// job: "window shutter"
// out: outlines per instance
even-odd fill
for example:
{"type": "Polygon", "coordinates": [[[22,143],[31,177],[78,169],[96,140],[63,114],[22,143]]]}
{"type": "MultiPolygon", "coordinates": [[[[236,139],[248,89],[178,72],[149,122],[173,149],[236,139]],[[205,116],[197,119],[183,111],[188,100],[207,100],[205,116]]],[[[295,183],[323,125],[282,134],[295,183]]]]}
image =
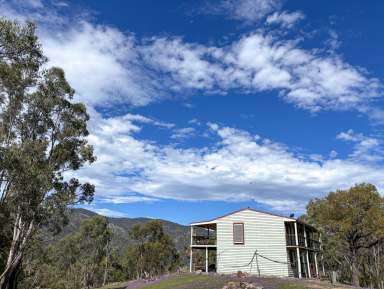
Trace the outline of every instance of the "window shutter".
{"type": "Polygon", "coordinates": [[[233,226],[233,238],[234,244],[244,244],[244,224],[242,223],[234,223],[233,226]]]}

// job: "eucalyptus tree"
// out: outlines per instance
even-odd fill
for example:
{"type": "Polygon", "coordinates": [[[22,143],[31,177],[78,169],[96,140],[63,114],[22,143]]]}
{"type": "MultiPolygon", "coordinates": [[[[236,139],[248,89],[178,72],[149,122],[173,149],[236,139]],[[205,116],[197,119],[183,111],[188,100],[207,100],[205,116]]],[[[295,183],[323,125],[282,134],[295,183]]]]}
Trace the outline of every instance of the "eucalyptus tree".
{"type": "Polygon", "coordinates": [[[180,258],[172,238],[164,232],[161,222],[154,220],[141,225],[135,225],[130,233],[130,237],[132,238],[133,244],[128,247],[123,258],[123,266],[127,272],[128,278],[151,278],[158,276],[167,272],[171,272],[177,268],[180,264],[180,258]]]}
{"type": "Polygon", "coordinates": [[[7,231],[12,232],[2,254],[4,262],[0,268],[0,289],[11,288],[15,282],[16,274],[24,253],[36,230],[44,226],[57,230],[63,219],[67,206],[75,203],[92,201],[94,190],[93,185],[87,183],[81,184],[78,179],[70,177],[64,173],[76,170],[86,163],[94,162],[93,149],[86,141],[88,115],[84,104],[73,102],[74,91],[67,82],[63,70],[56,67],[49,68],[36,34],[36,26],[32,23],[21,24],[0,18],[0,209],[2,222],[0,232],[7,231]]]}
{"type": "MultiPolygon", "coordinates": [[[[324,233],[324,237],[327,258],[326,261],[331,269],[349,273],[350,279],[354,285],[359,286],[361,282],[367,283],[362,274],[363,271],[372,271],[377,275],[382,272],[384,264],[378,264],[377,260],[374,263],[375,267],[372,267],[367,270],[365,267],[381,256],[380,250],[384,240],[384,199],[379,193],[374,185],[363,183],[354,186],[346,190],[339,190],[329,193],[325,198],[312,200],[307,207],[307,214],[306,219],[321,229],[324,233]]],[[[384,281],[383,279],[374,281],[377,283],[384,281]]]]}

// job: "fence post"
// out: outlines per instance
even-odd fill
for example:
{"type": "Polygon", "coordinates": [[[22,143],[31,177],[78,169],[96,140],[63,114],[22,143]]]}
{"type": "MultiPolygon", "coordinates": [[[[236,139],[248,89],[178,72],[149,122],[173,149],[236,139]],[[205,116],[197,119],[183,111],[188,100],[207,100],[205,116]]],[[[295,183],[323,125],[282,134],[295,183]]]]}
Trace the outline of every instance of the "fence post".
{"type": "Polygon", "coordinates": [[[331,274],[331,282],[334,286],[337,282],[337,273],[336,271],[332,271],[331,274]]]}

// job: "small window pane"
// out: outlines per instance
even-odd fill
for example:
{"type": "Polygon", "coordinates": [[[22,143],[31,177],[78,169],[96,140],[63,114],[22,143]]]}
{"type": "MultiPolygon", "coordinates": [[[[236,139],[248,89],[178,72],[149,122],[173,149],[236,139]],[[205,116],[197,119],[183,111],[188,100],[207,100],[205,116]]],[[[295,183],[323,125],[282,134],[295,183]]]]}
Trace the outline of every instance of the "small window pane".
{"type": "Polygon", "coordinates": [[[244,224],[240,223],[236,223],[234,224],[233,225],[233,234],[234,244],[244,244],[244,224]]]}

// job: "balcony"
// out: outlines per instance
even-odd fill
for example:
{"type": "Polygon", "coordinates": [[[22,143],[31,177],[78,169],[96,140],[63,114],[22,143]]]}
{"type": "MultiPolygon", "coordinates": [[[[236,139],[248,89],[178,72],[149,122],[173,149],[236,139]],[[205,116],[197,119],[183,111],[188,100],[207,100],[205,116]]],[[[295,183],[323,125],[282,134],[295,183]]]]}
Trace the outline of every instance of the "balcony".
{"type": "Polygon", "coordinates": [[[208,236],[193,236],[192,241],[192,245],[216,245],[216,237],[214,236],[206,237],[208,236]]]}
{"type": "MultiPolygon", "coordinates": [[[[286,234],[286,245],[289,246],[296,246],[296,238],[295,234],[286,234]]],[[[304,247],[305,247],[305,239],[304,237],[299,235],[298,238],[299,246],[304,247]]]]}
{"type": "MultiPolygon", "coordinates": [[[[319,250],[320,248],[320,243],[318,240],[312,239],[307,239],[307,246],[305,246],[305,239],[304,237],[299,235],[298,239],[299,243],[299,247],[304,247],[315,250],[319,250]]],[[[286,234],[286,246],[296,246],[296,239],[295,234],[286,234]]]]}
{"type": "Polygon", "coordinates": [[[204,247],[206,246],[211,247],[215,247],[216,245],[216,224],[214,223],[209,223],[205,224],[203,223],[199,223],[201,224],[191,226],[191,245],[197,247],[204,247]]]}
{"type": "Polygon", "coordinates": [[[296,246],[296,242],[295,235],[293,234],[286,234],[286,245],[289,246],[296,246]]]}
{"type": "Polygon", "coordinates": [[[320,242],[318,240],[312,239],[308,239],[308,247],[314,250],[320,250],[320,242]]]}
{"type": "Polygon", "coordinates": [[[286,246],[294,247],[299,246],[297,247],[305,248],[316,251],[320,251],[320,235],[318,231],[314,227],[298,222],[295,225],[295,222],[286,222],[285,224],[286,246]],[[296,242],[296,232],[298,235],[298,245],[296,242]]]}

